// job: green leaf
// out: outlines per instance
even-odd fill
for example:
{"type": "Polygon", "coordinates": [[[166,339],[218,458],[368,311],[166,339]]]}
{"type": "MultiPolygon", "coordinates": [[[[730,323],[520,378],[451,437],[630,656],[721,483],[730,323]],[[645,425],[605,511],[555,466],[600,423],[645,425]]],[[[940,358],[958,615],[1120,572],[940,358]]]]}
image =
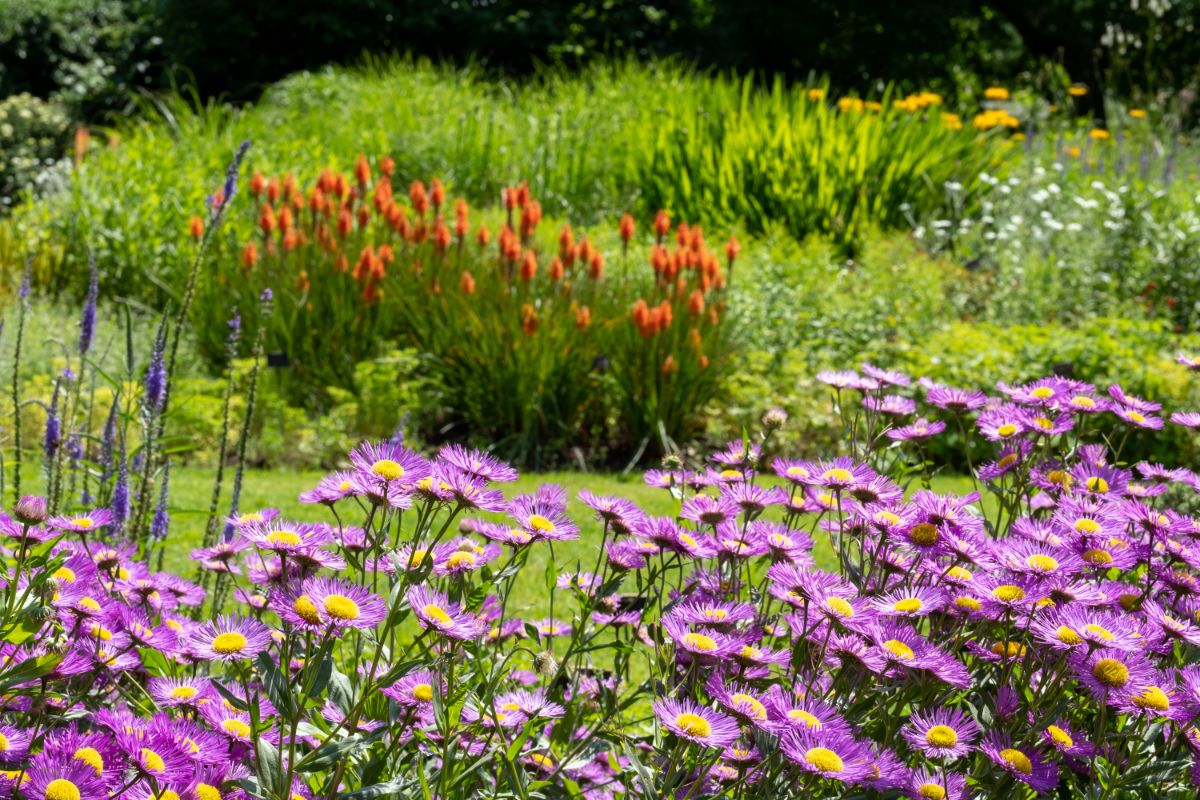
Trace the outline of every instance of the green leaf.
{"type": "Polygon", "coordinates": [[[256,667],[262,680],[268,698],[282,716],[290,721],[295,715],[295,704],[292,697],[289,684],[274,661],[267,652],[260,652],[255,660],[256,667]]]}
{"type": "Polygon", "coordinates": [[[53,671],[62,660],[63,656],[59,654],[46,654],[38,657],[26,659],[0,675],[0,692],[42,677],[53,671]]]}
{"type": "Polygon", "coordinates": [[[279,770],[280,756],[278,749],[263,737],[259,737],[256,742],[257,764],[257,773],[265,789],[270,793],[275,789],[275,781],[279,770]]]}
{"type": "Polygon", "coordinates": [[[402,781],[397,778],[386,782],[377,784],[351,792],[337,794],[338,800],[363,800],[391,795],[404,796],[402,792],[411,785],[411,782],[402,781]]]}

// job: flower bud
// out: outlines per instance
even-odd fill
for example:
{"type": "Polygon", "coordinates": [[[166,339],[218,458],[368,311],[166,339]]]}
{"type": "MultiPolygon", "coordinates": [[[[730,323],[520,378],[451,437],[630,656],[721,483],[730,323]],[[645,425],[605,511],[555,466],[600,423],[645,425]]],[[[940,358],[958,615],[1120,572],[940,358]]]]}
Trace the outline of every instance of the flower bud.
{"type": "Polygon", "coordinates": [[[23,524],[31,525],[43,523],[48,517],[46,497],[34,495],[25,495],[18,502],[13,510],[15,518],[23,524]]]}

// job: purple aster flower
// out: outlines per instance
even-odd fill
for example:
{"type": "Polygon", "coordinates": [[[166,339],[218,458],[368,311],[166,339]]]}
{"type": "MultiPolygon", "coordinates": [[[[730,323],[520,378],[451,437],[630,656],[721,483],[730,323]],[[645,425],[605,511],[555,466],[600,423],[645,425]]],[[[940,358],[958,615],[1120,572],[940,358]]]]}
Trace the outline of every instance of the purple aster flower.
{"type": "Polygon", "coordinates": [[[253,619],[221,615],[214,621],[207,622],[192,633],[189,640],[191,646],[199,657],[208,660],[230,661],[254,657],[259,653],[265,651],[271,644],[271,631],[265,624],[253,619]]]}
{"type": "Polygon", "coordinates": [[[940,707],[926,713],[914,713],[901,732],[912,747],[931,759],[952,759],[966,755],[980,734],[980,729],[971,717],[956,709],[940,707]]]}
{"type": "Polygon", "coordinates": [[[1200,428],[1200,413],[1196,412],[1173,412],[1170,417],[1171,422],[1178,425],[1190,428],[1200,428]]]}
{"type": "Polygon", "coordinates": [[[946,598],[941,590],[933,587],[916,585],[896,590],[882,596],[873,601],[873,607],[881,615],[891,617],[921,617],[938,611],[946,604],[946,598]]]}
{"type": "Polygon", "coordinates": [[[862,403],[863,407],[870,411],[895,416],[907,416],[916,412],[916,403],[913,399],[895,395],[886,395],[882,396],[868,395],[863,398],[862,403]]]}
{"type": "Polygon", "coordinates": [[[23,495],[13,508],[13,516],[20,522],[27,525],[36,525],[45,522],[48,516],[47,501],[44,496],[36,495],[23,495]]]}
{"type": "Polygon", "coordinates": [[[1088,741],[1082,732],[1075,730],[1066,719],[1059,719],[1042,730],[1042,736],[1045,743],[1064,755],[1083,760],[1091,759],[1095,754],[1096,750],[1094,745],[1088,741]]]}
{"type": "Polygon", "coordinates": [[[1028,785],[1039,794],[1052,790],[1058,784],[1058,769],[1034,748],[1018,747],[997,734],[989,737],[982,743],[981,750],[999,767],[1017,780],[1028,785]]]}
{"type": "Polygon", "coordinates": [[[1161,417],[1151,416],[1137,409],[1123,406],[1118,406],[1111,409],[1112,413],[1126,422],[1136,427],[1149,430],[1159,430],[1163,428],[1164,424],[1161,417]]]}
{"type": "Polygon", "coordinates": [[[943,432],[947,426],[941,421],[930,421],[922,417],[908,425],[897,428],[893,428],[886,431],[886,436],[893,441],[899,441],[922,440],[930,438],[943,432]]]}
{"type": "Polygon", "coordinates": [[[866,375],[882,384],[902,387],[910,385],[911,379],[906,375],[896,370],[881,368],[868,363],[862,363],[861,368],[866,375]]]}
{"type": "Polygon", "coordinates": [[[1017,387],[1012,387],[1002,382],[997,385],[1002,392],[1015,402],[1023,405],[1042,406],[1052,406],[1073,390],[1075,382],[1059,377],[1048,377],[1017,387]]]}
{"type": "Polygon", "coordinates": [[[768,710],[764,703],[765,697],[756,689],[746,684],[728,681],[721,675],[715,672],[710,675],[705,687],[706,691],[719,706],[736,717],[768,731],[768,710]]]}
{"type": "Polygon", "coordinates": [[[60,515],[46,520],[46,527],[62,532],[72,532],[82,534],[90,533],[113,524],[115,518],[111,509],[97,508],[86,512],[74,515],[60,515]]]}
{"type": "Polygon", "coordinates": [[[872,773],[873,761],[866,745],[847,734],[823,731],[819,732],[808,730],[790,730],[781,737],[779,745],[785,757],[797,765],[804,771],[826,779],[839,781],[848,784],[857,784],[872,773]]]}
{"type": "Polygon", "coordinates": [[[683,519],[691,520],[699,525],[706,525],[715,526],[737,516],[740,511],[738,504],[731,499],[724,497],[714,498],[707,495],[698,495],[683,501],[679,516],[683,519]]]}
{"type": "Polygon", "coordinates": [[[988,401],[987,395],[977,390],[969,390],[946,386],[922,379],[921,383],[927,391],[926,398],[929,403],[941,409],[955,413],[963,413],[984,407],[988,401]]]}
{"type": "Polygon", "coordinates": [[[864,391],[873,391],[880,387],[880,382],[872,378],[860,376],[856,372],[849,370],[836,371],[827,370],[818,372],[815,379],[836,389],[858,389],[864,391]]]}
{"type": "Polygon", "coordinates": [[[148,679],[147,688],[150,695],[161,707],[199,707],[214,691],[210,682],[204,678],[152,678],[148,679]]]}
{"type": "Polygon", "coordinates": [[[412,451],[392,441],[363,442],[350,452],[350,460],[356,471],[371,482],[384,484],[394,482],[413,484],[430,475],[431,468],[428,462],[412,451]]]}
{"type": "Polygon", "coordinates": [[[302,596],[309,598],[309,606],[303,606],[305,614],[297,610],[308,622],[312,622],[311,616],[314,611],[322,626],[341,630],[351,628],[365,630],[373,629],[387,617],[387,608],[383,598],[358,585],[330,578],[316,577],[304,581],[301,588],[302,596]]]}
{"type": "Polygon", "coordinates": [[[501,693],[496,696],[495,700],[498,710],[514,713],[520,713],[528,719],[535,719],[539,718],[552,719],[562,718],[566,713],[566,709],[562,705],[550,701],[542,689],[520,689],[501,693]]]}
{"type": "Polygon", "coordinates": [[[612,532],[619,535],[631,533],[635,525],[645,520],[646,515],[636,504],[629,500],[613,496],[598,496],[584,488],[578,495],[579,500],[596,512],[596,518],[607,524],[612,532]]]}
{"type": "Polygon", "coordinates": [[[663,629],[674,642],[679,653],[685,653],[706,662],[725,658],[739,650],[742,644],[742,639],[705,626],[693,626],[674,618],[668,617],[662,621],[663,629]]]}
{"type": "Polygon", "coordinates": [[[249,543],[263,550],[286,554],[293,554],[325,545],[333,541],[333,534],[328,525],[318,525],[277,518],[265,523],[248,523],[241,533],[249,543]]]}
{"type": "Polygon", "coordinates": [[[732,718],[687,699],[657,698],[652,705],[656,716],[664,728],[682,738],[705,747],[716,748],[724,748],[736,741],[740,733],[738,723],[732,718]]]}
{"type": "Polygon", "coordinates": [[[984,437],[992,441],[1006,441],[1014,438],[1029,430],[1030,417],[1022,407],[1010,404],[987,410],[980,415],[976,423],[984,437]]]}
{"type": "Polygon", "coordinates": [[[1086,653],[1081,652],[1071,658],[1071,666],[1077,680],[1081,683],[1101,702],[1105,702],[1109,695],[1118,695],[1130,688],[1146,684],[1153,675],[1151,666],[1144,656],[1127,651],[1108,648],[1099,648],[1086,653]]]}
{"type": "Polygon", "coordinates": [[[1162,407],[1160,403],[1145,400],[1136,396],[1126,394],[1118,383],[1108,387],[1108,393],[1121,407],[1138,411],[1146,415],[1160,411],[1162,407]]]}
{"type": "Polygon", "coordinates": [[[381,693],[393,700],[398,704],[407,708],[432,711],[435,690],[444,695],[445,689],[445,681],[439,678],[432,672],[428,670],[421,670],[407,674],[388,687],[381,689],[381,693]]]}
{"type": "Polygon", "coordinates": [[[44,752],[32,760],[27,775],[26,782],[22,784],[22,794],[32,800],[75,800],[79,798],[101,798],[109,795],[103,778],[93,766],[81,758],[63,759],[50,752],[44,752]]]}
{"type": "Polygon", "coordinates": [[[912,771],[905,786],[905,796],[914,800],[967,800],[966,779],[961,775],[955,773],[939,772],[922,769],[912,771]]]}
{"type": "Polygon", "coordinates": [[[517,479],[518,475],[516,470],[487,453],[474,449],[470,450],[460,445],[454,444],[443,447],[438,453],[438,459],[475,478],[487,481],[510,482],[517,479]]]}
{"type": "Polygon", "coordinates": [[[728,602],[712,599],[695,599],[678,605],[668,613],[668,618],[689,625],[725,626],[754,619],[755,608],[748,603],[728,602]]]}
{"type": "Polygon", "coordinates": [[[850,458],[846,456],[841,456],[830,461],[813,464],[814,475],[807,480],[809,484],[832,490],[846,490],[859,483],[865,483],[876,477],[876,473],[867,464],[857,464],[850,458]]]}
{"type": "Polygon", "coordinates": [[[421,626],[427,630],[431,629],[447,637],[457,639],[476,639],[484,633],[485,625],[475,617],[463,611],[459,605],[451,602],[445,595],[421,585],[408,588],[406,598],[421,626]]]}

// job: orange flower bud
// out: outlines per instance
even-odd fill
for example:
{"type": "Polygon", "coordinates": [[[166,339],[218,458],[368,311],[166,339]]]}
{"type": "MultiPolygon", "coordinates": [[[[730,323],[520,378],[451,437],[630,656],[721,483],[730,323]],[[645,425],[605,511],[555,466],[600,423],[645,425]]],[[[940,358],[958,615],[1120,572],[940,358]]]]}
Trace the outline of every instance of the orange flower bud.
{"type": "Polygon", "coordinates": [[[394,159],[390,156],[384,156],[380,163],[380,171],[386,176],[390,178],[393,174],[395,167],[394,159]]]}
{"type": "Polygon", "coordinates": [[[536,274],[538,265],[536,256],[532,250],[526,250],[522,259],[519,273],[522,280],[528,282],[534,278],[536,274]]]}
{"type": "Polygon", "coordinates": [[[192,216],[189,222],[189,232],[193,239],[199,239],[203,235],[204,227],[203,220],[198,216],[192,216]]]}
{"type": "Polygon", "coordinates": [[[410,184],[409,193],[410,200],[414,210],[419,215],[423,215],[428,207],[428,197],[423,183],[419,180],[415,180],[410,184]]]}
{"type": "Polygon", "coordinates": [[[365,155],[360,153],[357,158],[354,172],[356,180],[360,186],[365,186],[368,182],[370,178],[370,168],[365,155]]]}
{"type": "Polygon", "coordinates": [[[730,237],[725,247],[725,251],[728,263],[731,265],[740,253],[741,245],[736,237],[730,237]]]}
{"type": "Polygon", "coordinates": [[[385,264],[390,264],[394,259],[394,252],[391,246],[387,244],[384,244],[378,247],[378,259],[385,264]]]}
{"type": "Polygon", "coordinates": [[[251,194],[257,199],[262,192],[265,186],[265,177],[261,172],[255,171],[252,176],[249,183],[251,194]]]}
{"type": "Polygon", "coordinates": [[[551,280],[556,282],[562,278],[565,270],[562,261],[558,256],[554,256],[551,261],[549,272],[549,276],[551,280]]]}
{"type": "Polygon", "coordinates": [[[306,270],[301,270],[297,279],[296,286],[299,291],[303,293],[309,291],[311,287],[311,284],[306,270]]]}
{"type": "Polygon", "coordinates": [[[603,278],[604,266],[604,260],[602,254],[598,253],[594,253],[589,263],[589,276],[594,280],[600,280],[603,278]]]}
{"type": "Polygon", "coordinates": [[[656,215],[654,222],[654,228],[657,238],[661,241],[669,231],[670,227],[670,220],[666,210],[659,210],[656,215]]]}
{"type": "Polygon", "coordinates": [[[282,241],[282,245],[285,252],[290,252],[298,246],[299,242],[299,236],[295,230],[291,230],[284,234],[282,241]]]}
{"type": "Polygon", "coordinates": [[[700,289],[694,289],[690,295],[688,303],[689,313],[694,317],[704,314],[705,306],[704,295],[700,289]]]}
{"type": "Polygon", "coordinates": [[[462,274],[459,285],[461,290],[464,294],[470,295],[474,293],[476,285],[475,279],[474,278],[470,271],[465,270],[462,274]]]}
{"type": "Polygon", "coordinates": [[[370,221],[370,214],[368,208],[365,206],[360,206],[357,215],[357,221],[360,228],[364,228],[368,226],[370,221]]]}
{"type": "Polygon", "coordinates": [[[564,224],[559,236],[559,249],[560,255],[564,260],[568,259],[574,243],[572,230],[569,224],[564,224]]]}
{"type": "Polygon", "coordinates": [[[590,326],[591,318],[590,308],[586,306],[582,306],[576,310],[575,318],[575,324],[578,330],[585,330],[590,326]]]}
{"type": "Polygon", "coordinates": [[[268,182],[266,191],[268,201],[273,204],[277,201],[280,195],[281,189],[279,182],[276,178],[272,177],[268,182]]]}
{"type": "Polygon", "coordinates": [[[296,191],[297,187],[296,179],[292,174],[288,173],[283,177],[283,195],[284,199],[290,201],[296,191]]]}
{"type": "Polygon", "coordinates": [[[527,335],[531,335],[536,332],[538,325],[538,315],[533,305],[526,303],[522,305],[521,314],[522,329],[527,335]]]}
{"type": "Polygon", "coordinates": [[[437,252],[444,253],[451,241],[451,234],[442,217],[439,215],[436,219],[434,233],[434,245],[437,252]]]}
{"type": "Polygon", "coordinates": [[[445,194],[444,186],[440,180],[436,177],[431,180],[430,194],[432,203],[435,211],[441,207],[444,202],[445,194]]]}
{"type": "Polygon", "coordinates": [[[662,375],[669,375],[677,371],[677,366],[673,355],[669,354],[664,361],[662,365],[662,375]]]}
{"type": "Polygon", "coordinates": [[[702,369],[706,369],[709,365],[709,359],[707,355],[701,354],[699,357],[698,362],[702,369]]]}
{"type": "Polygon", "coordinates": [[[281,233],[286,234],[292,227],[292,213],[290,207],[284,206],[279,213],[277,222],[281,233]]]}
{"type": "Polygon", "coordinates": [[[344,253],[339,253],[335,261],[335,268],[340,272],[345,272],[349,267],[348,259],[346,257],[344,253]]]}
{"type": "Polygon", "coordinates": [[[249,269],[257,263],[258,255],[256,245],[252,242],[248,242],[243,246],[242,257],[242,262],[245,268],[249,269]]]}
{"type": "Polygon", "coordinates": [[[633,238],[635,231],[635,223],[633,217],[627,213],[622,216],[619,225],[619,235],[623,242],[627,243],[633,238]]]}
{"type": "Polygon", "coordinates": [[[339,212],[337,220],[337,230],[340,236],[344,238],[349,235],[353,227],[353,219],[352,215],[348,209],[343,207],[339,212]]]}
{"type": "Polygon", "coordinates": [[[490,233],[486,226],[481,225],[478,230],[476,236],[477,241],[480,247],[484,247],[490,242],[490,233]]]}

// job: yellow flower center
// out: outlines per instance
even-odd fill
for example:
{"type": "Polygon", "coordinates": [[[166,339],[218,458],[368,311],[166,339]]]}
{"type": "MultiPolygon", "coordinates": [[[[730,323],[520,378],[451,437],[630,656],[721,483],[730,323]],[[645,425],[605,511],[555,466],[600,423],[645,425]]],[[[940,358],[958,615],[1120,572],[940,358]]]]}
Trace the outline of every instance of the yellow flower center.
{"type": "Polygon", "coordinates": [[[844,771],[844,764],[841,758],[832,750],[822,747],[815,747],[807,750],[805,754],[805,761],[813,768],[824,773],[840,773],[844,771]]]}
{"type": "Polygon", "coordinates": [[[1019,456],[1017,453],[1009,453],[1000,458],[997,463],[999,467],[1006,468],[1010,466],[1018,460],[1019,456]]]}
{"type": "Polygon", "coordinates": [[[172,699],[183,700],[190,700],[198,694],[198,690],[191,686],[179,686],[172,689],[169,694],[172,699]]]}
{"type": "Polygon", "coordinates": [[[76,572],[65,566],[60,566],[52,575],[53,578],[61,581],[72,582],[76,581],[76,572]]]}
{"type": "Polygon", "coordinates": [[[946,572],[948,576],[960,581],[969,581],[973,579],[973,573],[970,571],[962,567],[954,566],[946,572]]]}
{"type": "Polygon", "coordinates": [[[198,783],[194,790],[197,800],[223,800],[219,789],[211,785],[203,783],[198,783]]]}
{"type": "Polygon", "coordinates": [[[371,472],[387,481],[397,480],[403,476],[405,472],[404,468],[396,461],[389,459],[382,459],[373,463],[371,467],[371,472]]]}
{"type": "Polygon", "coordinates": [[[980,601],[973,597],[969,596],[961,596],[954,599],[954,606],[971,611],[979,611],[982,607],[980,601]]]}
{"type": "Polygon", "coordinates": [[[893,610],[904,613],[911,613],[919,611],[923,606],[922,601],[918,598],[908,598],[897,601],[893,605],[893,610]]]}
{"type": "Polygon", "coordinates": [[[46,786],[44,793],[46,800],[80,800],[81,793],[78,787],[70,781],[65,779],[55,779],[46,786]]]}
{"type": "Polygon", "coordinates": [[[733,469],[724,469],[720,474],[721,477],[725,479],[733,479],[741,477],[741,473],[737,470],[733,469]]]}
{"type": "Polygon", "coordinates": [[[714,621],[723,621],[728,617],[728,613],[725,609],[715,608],[709,608],[703,610],[702,614],[706,619],[714,621]]]}
{"type": "Polygon", "coordinates": [[[674,723],[684,734],[701,739],[709,737],[712,732],[712,727],[708,720],[699,715],[691,713],[683,713],[676,716],[674,723]]]}
{"type": "Polygon", "coordinates": [[[1015,585],[1006,584],[995,587],[991,594],[993,598],[1002,602],[1017,602],[1023,600],[1026,595],[1025,591],[1020,587],[1015,585]]]}
{"type": "Polygon", "coordinates": [[[898,515],[889,511],[881,511],[876,514],[874,518],[877,523],[888,525],[894,525],[902,520],[898,515]]]}
{"type": "Polygon", "coordinates": [[[267,543],[274,544],[292,546],[296,546],[301,544],[301,538],[296,532],[289,530],[280,530],[269,533],[265,538],[267,543]]]}
{"type": "Polygon", "coordinates": [[[935,525],[925,522],[913,526],[909,533],[910,540],[917,545],[926,547],[934,545],[939,540],[939,534],[935,525]]]}
{"type": "Polygon", "coordinates": [[[1007,438],[1017,433],[1018,429],[1016,425],[1009,423],[1001,425],[997,428],[997,434],[1001,437],[1007,438]]]}
{"type": "Polygon", "coordinates": [[[95,524],[94,520],[88,516],[80,516],[72,519],[71,522],[74,526],[83,529],[91,529],[95,524]]]}
{"type": "Polygon", "coordinates": [[[923,783],[918,788],[917,793],[923,798],[930,800],[943,800],[946,796],[946,792],[944,788],[938,784],[934,783],[923,783]]]}
{"type": "Polygon", "coordinates": [[[915,658],[915,654],[911,647],[899,640],[891,639],[884,642],[884,647],[888,652],[893,657],[903,661],[910,661],[915,658]]]}
{"type": "Polygon", "coordinates": [[[1092,398],[1082,395],[1072,398],[1071,403],[1077,407],[1090,409],[1096,407],[1096,402],[1092,398]]]}
{"type": "Polygon", "coordinates": [[[1141,422],[1145,421],[1145,416],[1137,412],[1132,410],[1127,412],[1130,419],[1135,422],[1141,422]]]}
{"type": "Polygon", "coordinates": [[[806,477],[810,474],[807,470],[799,466],[791,466],[786,471],[787,476],[793,478],[801,478],[806,477]]]}
{"type": "Polygon", "coordinates": [[[1083,551],[1082,558],[1089,563],[1098,566],[1106,566],[1113,563],[1113,556],[1106,550],[1094,548],[1083,551]]]}
{"type": "Polygon", "coordinates": [[[219,654],[226,655],[237,653],[242,651],[248,643],[246,637],[240,633],[235,631],[222,633],[215,638],[212,643],[212,649],[219,654]]]}
{"type": "Polygon", "coordinates": [[[1011,748],[1007,748],[1000,751],[1000,756],[1014,771],[1027,776],[1032,773],[1032,763],[1028,756],[1018,750],[1011,748]]]}
{"type": "Polygon", "coordinates": [[[1052,389],[1048,387],[1042,386],[1034,389],[1030,392],[1031,396],[1038,399],[1046,399],[1052,397],[1054,393],[1052,389]]]}
{"type": "Polygon", "coordinates": [[[957,733],[952,727],[945,725],[935,725],[928,729],[925,737],[928,744],[933,747],[942,748],[950,748],[957,745],[959,738],[957,733]]]}
{"type": "Polygon", "coordinates": [[[432,701],[433,697],[433,689],[431,684],[425,683],[416,684],[412,689],[412,698],[418,702],[427,703],[432,701]]]}
{"type": "Polygon", "coordinates": [[[320,614],[319,610],[310,598],[306,595],[302,594],[293,601],[292,608],[294,612],[306,622],[314,625],[320,623],[320,614]]]}
{"type": "Polygon", "coordinates": [[[1090,623],[1085,626],[1085,630],[1091,635],[1107,641],[1113,639],[1114,635],[1100,624],[1090,623]]]}
{"type": "Polygon", "coordinates": [[[551,533],[555,530],[555,526],[546,516],[535,514],[528,517],[527,524],[529,528],[540,533],[551,533]]]}
{"type": "Polygon", "coordinates": [[[1054,743],[1063,748],[1069,748],[1073,747],[1073,739],[1067,732],[1060,727],[1055,725],[1050,725],[1046,730],[1046,732],[1054,743]]]}
{"type": "Polygon", "coordinates": [[[1130,676],[1127,666],[1117,659],[1113,658],[1102,658],[1095,663],[1092,670],[1093,677],[1102,685],[1109,688],[1120,688],[1128,683],[1130,676]]]}
{"type": "Polygon", "coordinates": [[[351,621],[357,619],[361,614],[359,605],[353,600],[342,595],[332,594],[326,597],[323,604],[326,612],[333,618],[345,621],[351,621]]]}
{"type": "Polygon", "coordinates": [[[683,543],[690,547],[695,547],[697,544],[696,540],[693,537],[686,533],[680,533],[679,538],[683,543]]]}
{"type": "Polygon", "coordinates": [[[99,611],[100,607],[99,603],[91,597],[85,596],[78,601],[78,606],[93,611],[99,611]]]}
{"type": "Polygon", "coordinates": [[[1039,572],[1051,572],[1055,570],[1059,567],[1059,562],[1051,556],[1040,554],[1035,554],[1027,557],[1026,560],[1027,565],[1032,569],[1039,572]]]}
{"type": "Polygon", "coordinates": [[[450,555],[447,561],[447,566],[451,568],[468,568],[476,565],[477,559],[473,553],[462,551],[456,551],[450,555]]]}
{"type": "Polygon", "coordinates": [[[994,643],[991,649],[992,653],[1002,657],[1013,658],[1024,655],[1026,648],[1018,642],[1010,641],[1002,641],[994,643]]]}
{"type": "Polygon", "coordinates": [[[74,752],[73,757],[78,760],[83,762],[94,769],[97,776],[101,775],[104,769],[104,763],[103,758],[99,751],[91,747],[83,747],[78,749],[74,752]]]}
{"type": "Polygon", "coordinates": [[[240,515],[237,520],[239,524],[244,524],[253,522],[256,523],[260,523],[265,521],[263,515],[257,512],[250,512],[245,514],[240,515]]]}
{"type": "Polygon", "coordinates": [[[1061,642],[1073,646],[1081,644],[1084,640],[1076,631],[1067,626],[1063,625],[1056,630],[1055,635],[1061,642]]]}
{"type": "Polygon", "coordinates": [[[1103,494],[1109,492],[1109,486],[1107,482],[1104,478],[1096,476],[1087,478],[1086,482],[1087,490],[1097,493],[1103,494]]]}
{"type": "Polygon", "coordinates": [[[834,614],[839,617],[849,618],[854,616],[854,612],[853,608],[849,602],[843,598],[834,596],[827,598],[825,604],[827,609],[834,614]]]}
{"type": "Polygon", "coordinates": [[[842,483],[849,482],[853,477],[851,471],[843,468],[832,468],[822,473],[822,479],[828,481],[842,483]]]}
{"type": "Polygon", "coordinates": [[[141,748],[141,754],[142,764],[149,772],[160,773],[165,772],[166,768],[165,762],[159,754],[148,748],[141,748]]]}
{"type": "Polygon", "coordinates": [[[733,704],[740,707],[747,715],[759,720],[765,720],[767,715],[766,710],[762,703],[750,695],[743,693],[735,693],[730,698],[733,704]]]}
{"type": "Polygon", "coordinates": [[[447,611],[434,604],[427,604],[422,608],[424,615],[432,619],[440,625],[447,625],[451,623],[451,618],[447,611]]]}
{"type": "Polygon", "coordinates": [[[684,645],[691,649],[703,652],[711,652],[717,650],[717,645],[714,639],[706,635],[698,633],[688,633],[683,637],[682,641],[684,645]]]}
{"type": "Polygon", "coordinates": [[[113,632],[109,629],[97,623],[90,625],[90,632],[92,636],[103,641],[110,641],[113,637],[113,632]]]}
{"type": "Polygon", "coordinates": [[[1160,688],[1156,686],[1150,686],[1142,692],[1132,697],[1132,703],[1138,707],[1163,712],[1169,710],[1170,706],[1170,701],[1168,695],[1160,688]]]}
{"type": "Polygon", "coordinates": [[[543,754],[537,753],[530,754],[530,760],[539,765],[544,767],[551,768],[554,766],[554,762],[552,758],[543,754]]]}
{"type": "Polygon", "coordinates": [[[816,716],[802,709],[790,709],[787,715],[789,719],[803,722],[805,726],[811,729],[818,730],[822,729],[822,724],[816,716]]]}
{"type": "Polygon", "coordinates": [[[1063,470],[1052,470],[1047,475],[1047,479],[1050,483],[1061,486],[1069,486],[1073,480],[1071,475],[1067,472],[1063,470]]]}
{"type": "Polygon", "coordinates": [[[222,721],[222,728],[233,736],[245,738],[250,736],[251,730],[249,725],[241,720],[229,718],[222,721]]]}

